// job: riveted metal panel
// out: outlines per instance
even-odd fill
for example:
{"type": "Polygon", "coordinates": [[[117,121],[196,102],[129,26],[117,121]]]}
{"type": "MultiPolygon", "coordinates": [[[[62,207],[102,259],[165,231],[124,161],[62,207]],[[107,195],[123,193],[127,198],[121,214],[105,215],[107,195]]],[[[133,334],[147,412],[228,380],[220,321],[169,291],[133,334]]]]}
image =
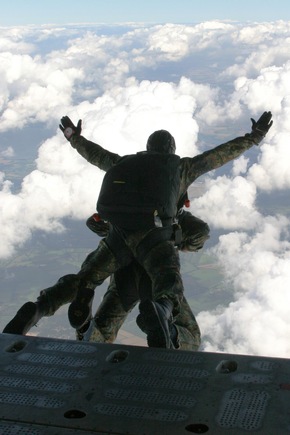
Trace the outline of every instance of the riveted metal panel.
{"type": "Polygon", "coordinates": [[[290,361],[286,359],[171,350],[110,344],[100,344],[5,334],[0,334],[0,435],[43,435],[99,434],[106,435],[188,435],[194,433],[207,433],[234,435],[251,434],[272,435],[276,433],[290,434],[290,361]]]}

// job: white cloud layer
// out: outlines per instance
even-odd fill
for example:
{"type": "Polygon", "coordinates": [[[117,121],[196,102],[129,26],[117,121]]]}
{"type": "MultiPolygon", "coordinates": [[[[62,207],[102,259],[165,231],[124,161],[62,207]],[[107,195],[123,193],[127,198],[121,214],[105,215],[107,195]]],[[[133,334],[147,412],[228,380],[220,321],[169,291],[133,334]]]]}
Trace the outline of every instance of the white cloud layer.
{"type": "Polygon", "coordinates": [[[224,268],[225,276],[233,285],[234,300],[226,307],[219,307],[211,313],[205,312],[199,313],[198,320],[205,333],[203,348],[207,351],[214,351],[218,350],[233,353],[280,356],[289,358],[290,346],[288,338],[290,331],[289,315],[288,308],[290,301],[289,289],[290,281],[290,271],[289,267],[290,251],[289,234],[287,230],[288,222],[284,217],[267,217],[262,220],[258,230],[250,235],[242,232],[234,232],[220,237],[219,243],[214,250],[224,268]],[[286,230],[287,242],[283,237],[286,230]]]}
{"type": "MultiPolygon", "coordinates": [[[[50,127],[52,134],[45,136],[39,146],[35,169],[24,177],[17,192],[2,166],[0,176],[0,259],[9,258],[28,240],[35,229],[51,232],[63,232],[62,218],[69,217],[84,220],[93,212],[103,173],[83,160],[70,146],[58,129],[59,119],[66,114],[75,122],[82,118],[84,136],[119,154],[132,153],[144,149],[148,135],[156,129],[166,128],[176,137],[178,155],[190,157],[251,130],[250,116],[256,119],[266,110],[272,110],[274,124],[262,145],[234,162],[223,175],[208,174],[204,181],[205,193],[192,202],[192,211],[207,221],[211,227],[224,231],[214,251],[235,291],[234,300],[226,307],[219,307],[216,311],[200,313],[198,317],[204,336],[204,348],[208,350],[290,356],[289,334],[290,323],[287,318],[289,270],[288,218],[279,215],[263,216],[256,203],[260,192],[288,191],[290,187],[290,121],[290,22],[237,25],[213,21],[191,26],[170,24],[150,27],[132,26],[127,29],[112,29],[106,32],[82,26],[55,28],[49,26],[0,29],[0,136],[18,129],[20,146],[22,130],[41,122],[50,127]]],[[[13,144],[2,146],[0,141],[0,162],[16,155],[13,144]]]]}

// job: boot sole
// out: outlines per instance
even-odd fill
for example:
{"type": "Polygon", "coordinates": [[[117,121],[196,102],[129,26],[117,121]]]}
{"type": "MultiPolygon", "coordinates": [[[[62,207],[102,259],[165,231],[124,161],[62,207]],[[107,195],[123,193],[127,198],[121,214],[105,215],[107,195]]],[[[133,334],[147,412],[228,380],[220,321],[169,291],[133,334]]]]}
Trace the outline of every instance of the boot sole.
{"type": "Polygon", "coordinates": [[[37,308],[36,304],[32,302],[27,302],[20,308],[15,316],[6,326],[3,331],[3,333],[8,333],[12,334],[25,335],[37,322],[35,319],[37,308]]]}

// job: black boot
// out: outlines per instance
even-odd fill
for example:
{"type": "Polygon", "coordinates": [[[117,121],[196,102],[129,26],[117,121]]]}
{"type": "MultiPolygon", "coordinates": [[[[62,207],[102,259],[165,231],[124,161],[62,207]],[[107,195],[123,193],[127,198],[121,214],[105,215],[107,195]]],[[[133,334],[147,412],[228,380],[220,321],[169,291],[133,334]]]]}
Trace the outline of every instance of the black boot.
{"type": "Polygon", "coordinates": [[[27,302],[19,309],[15,316],[6,326],[3,331],[3,333],[7,333],[14,334],[24,335],[43,317],[44,313],[42,313],[40,307],[38,303],[31,302],[27,302]]]}
{"type": "Polygon", "coordinates": [[[172,323],[173,319],[172,314],[173,305],[171,301],[165,297],[155,302],[148,299],[140,303],[139,307],[140,313],[137,317],[136,321],[141,330],[147,334],[148,347],[175,348],[171,339],[171,328],[173,334],[172,323]]]}
{"type": "Polygon", "coordinates": [[[76,329],[80,329],[91,319],[92,315],[92,307],[94,295],[94,290],[89,288],[83,288],[78,290],[76,297],[69,307],[68,314],[69,321],[72,327],[76,329]]]}

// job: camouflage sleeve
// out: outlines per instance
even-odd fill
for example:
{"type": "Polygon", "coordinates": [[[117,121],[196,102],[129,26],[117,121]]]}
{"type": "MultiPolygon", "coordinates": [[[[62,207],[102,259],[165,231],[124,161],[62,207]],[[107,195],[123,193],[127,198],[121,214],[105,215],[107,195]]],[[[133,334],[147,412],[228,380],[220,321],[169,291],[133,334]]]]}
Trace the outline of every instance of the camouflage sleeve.
{"type": "Polygon", "coordinates": [[[105,171],[107,171],[115,162],[121,158],[119,155],[106,150],[99,145],[86,139],[83,136],[73,135],[70,140],[71,146],[76,149],[79,154],[83,157],[90,163],[96,166],[105,171]]]}
{"type": "Polygon", "coordinates": [[[185,192],[195,179],[204,174],[212,170],[216,169],[237,158],[254,145],[256,144],[255,137],[251,134],[247,134],[244,136],[238,137],[192,158],[187,157],[181,159],[181,168],[182,190],[185,192]]]}

